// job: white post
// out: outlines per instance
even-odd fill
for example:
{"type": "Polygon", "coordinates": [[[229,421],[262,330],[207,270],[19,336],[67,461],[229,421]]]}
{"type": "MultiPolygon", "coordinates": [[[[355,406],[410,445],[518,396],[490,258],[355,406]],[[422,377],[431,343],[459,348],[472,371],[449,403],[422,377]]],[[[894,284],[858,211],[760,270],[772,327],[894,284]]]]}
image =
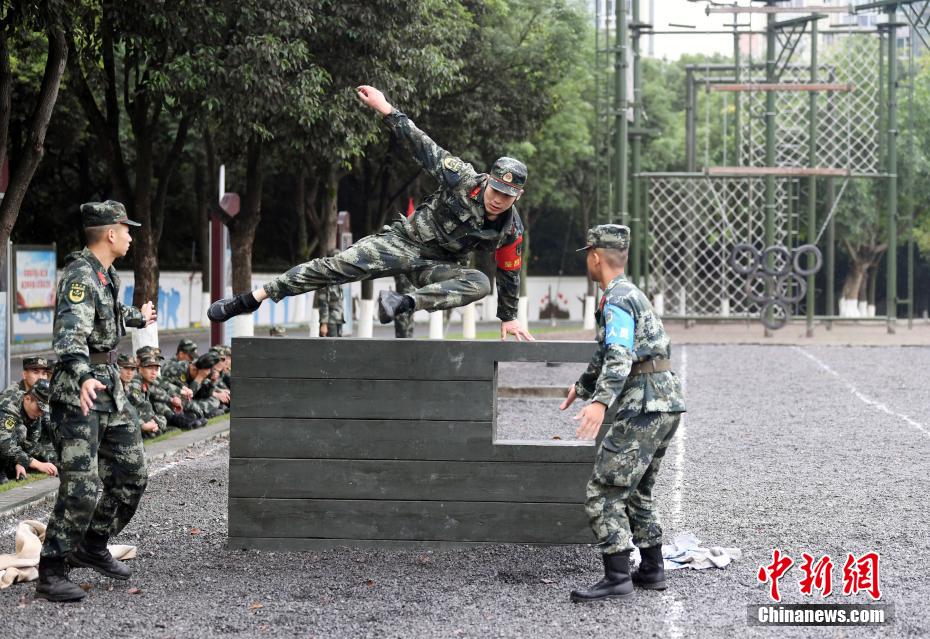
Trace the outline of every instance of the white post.
{"type": "Polygon", "coordinates": [[[309,322],[309,337],[320,337],[319,328],[319,308],[311,307],[310,317],[309,322]]]}
{"type": "Polygon", "coordinates": [[[369,338],[373,337],[373,330],[374,308],[375,300],[371,299],[359,299],[358,337],[363,338],[369,338]]]}
{"type": "Polygon", "coordinates": [[[131,334],[132,340],[132,347],[133,353],[144,346],[159,347],[158,330],[157,322],[153,324],[143,329],[132,328],[128,329],[131,334]]]}
{"type": "Polygon", "coordinates": [[[443,333],[444,311],[441,310],[437,311],[429,312],[429,339],[443,339],[443,333]]]}
{"type": "Polygon", "coordinates": [[[653,300],[653,305],[655,313],[660,317],[664,315],[664,295],[661,293],[655,293],[653,300]]]}
{"type": "Polygon", "coordinates": [[[868,305],[867,301],[863,300],[857,302],[858,312],[858,316],[863,318],[868,317],[868,305]]]}
{"type": "Polygon", "coordinates": [[[584,330],[589,331],[594,328],[594,295],[585,295],[584,302],[584,323],[582,326],[584,330]]]}
{"type": "Polygon", "coordinates": [[[876,317],[876,306],[872,304],[868,304],[867,309],[867,317],[872,318],[876,317]]]}
{"type": "Polygon", "coordinates": [[[230,322],[232,332],[231,337],[253,337],[255,325],[253,314],[249,313],[234,317],[230,322]]]}
{"type": "Polygon", "coordinates": [[[462,309],[463,338],[472,340],[476,339],[476,314],[475,303],[470,303],[462,309]]]}
{"type": "Polygon", "coordinates": [[[207,316],[207,312],[211,304],[211,296],[209,291],[204,291],[202,294],[200,321],[201,326],[210,327],[211,323],[207,316]]]}
{"type": "Polygon", "coordinates": [[[528,297],[522,295],[518,300],[518,316],[517,318],[520,324],[525,330],[529,330],[528,321],[528,297]]]}
{"type": "Polygon", "coordinates": [[[720,310],[721,316],[726,317],[730,316],[730,300],[727,298],[721,298],[720,303],[721,301],[720,310]]]}

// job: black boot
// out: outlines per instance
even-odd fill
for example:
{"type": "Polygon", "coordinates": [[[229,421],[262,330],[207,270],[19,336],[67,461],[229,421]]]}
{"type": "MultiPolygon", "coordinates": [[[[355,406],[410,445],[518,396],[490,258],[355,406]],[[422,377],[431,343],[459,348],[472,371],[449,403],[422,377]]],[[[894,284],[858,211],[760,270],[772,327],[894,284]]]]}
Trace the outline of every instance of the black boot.
{"type": "Polygon", "coordinates": [[[378,311],[381,324],[387,324],[394,321],[395,316],[406,312],[413,311],[415,307],[415,302],[413,298],[408,295],[402,294],[389,290],[380,291],[378,298],[378,311]]]}
{"type": "Polygon", "coordinates": [[[65,560],[61,558],[50,558],[42,556],[38,568],[39,575],[36,590],[36,597],[56,602],[79,601],[87,595],[84,590],[68,579],[65,560]]]}
{"type": "Polygon", "coordinates": [[[605,574],[604,578],[588,589],[577,590],[571,591],[571,601],[576,602],[589,602],[608,598],[619,599],[627,599],[633,597],[633,584],[631,580],[629,559],[630,551],[603,555],[604,570],[605,574]]]}
{"type": "Polygon", "coordinates": [[[261,303],[255,299],[251,292],[248,292],[228,298],[221,299],[213,303],[209,308],[207,314],[209,319],[214,322],[225,322],[235,316],[254,311],[260,307],[261,303]]]}
{"type": "Polygon", "coordinates": [[[168,418],[168,423],[173,426],[182,430],[190,430],[197,427],[199,422],[199,419],[191,413],[182,412],[180,413],[175,413],[168,418]]]}
{"type": "Polygon", "coordinates": [[[641,561],[639,568],[631,574],[632,581],[635,585],[645,589],[658,590],[663,590],[667,588],[664,570],[664,562],[661,545],[652,547],[640,549],[641,561]]]}
{"type": "Polygon", "coordinates": [[[106,576],[120,580],[128,580],[131,574],[131,569],[124,563],[113,558],[106,545],[108,536],[88,530],[83,540],[67,559],[72,566],[88,567],[106,576]]]}

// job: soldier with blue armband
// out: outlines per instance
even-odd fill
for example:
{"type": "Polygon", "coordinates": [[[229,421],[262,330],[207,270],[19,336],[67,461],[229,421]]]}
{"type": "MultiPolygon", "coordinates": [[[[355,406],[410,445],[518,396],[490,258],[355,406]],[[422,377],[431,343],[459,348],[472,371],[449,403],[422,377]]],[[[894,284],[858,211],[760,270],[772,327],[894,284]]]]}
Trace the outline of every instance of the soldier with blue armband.
{"type": "Polygon", "coordinates": [[[585,508],[603,558],[605,577],[590,588],[571,591],[571,601],[586,602],[609,598],[631,598],[635,586],[660,590],[666,588],[662,550],[662,532],[652,495],[660,465],[685,409],[681,385],[672,369],[669,337],[647,298],[625,275],[631,233],[627,226],[608,224],[589,229],[585,248],[588,274],[603,290],[597,319],[597,349],[586,371],[570,389],[559,409],[565,410],[578,398],[592,401],[574,418],[580,421],[577,433],[580,439],[595,439],[609,407],[616,405],[616,417],[597,450],[594,471],[587,487],[585,508]],[[637,546],[643,558],[639,569],[631,575],[630,552],[637,546]]]}

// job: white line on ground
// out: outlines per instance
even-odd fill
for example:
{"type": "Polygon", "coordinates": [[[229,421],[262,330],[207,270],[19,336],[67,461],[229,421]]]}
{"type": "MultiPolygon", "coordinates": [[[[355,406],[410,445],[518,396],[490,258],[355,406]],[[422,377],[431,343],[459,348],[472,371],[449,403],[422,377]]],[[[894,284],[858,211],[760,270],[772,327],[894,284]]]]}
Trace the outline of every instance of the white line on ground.
{"type": "Polygon", "coordinates": [[[884,404],[878,401],[872,399],[862,393],[852,384],[845,379],[836,371],[824,362],[812,354],[800,347],[794,346],[793,348],[811,360],[823,369],[823,370],[837,378],[854,396],[867,405],[887,414],[898,418],[902,420],[910,426],[918,430],[926,436],[930,438],[930,431],[926,426],[904,414],[896,412],[890,409],[884,404]]]}
{"type": "MultiPolygon", "coordinates": [[[[671,529],[679,533],[682,522],[682,509],[684,485],[683,481],[686,433],[683,413],[674,439],[675,443],[675,475],[672,490],[672,514],[671,529]]],[[[679,639],[685,635],[680,624],[684,617],[684,606],[681,600],[676,594],[666,591],[663,595],[665,606],[664,622],[667,629],[667,636],[673,639],[679,639]]],[[[681,363],[677,370],[681,382],[683,393],[686,389],[687,375],[687,349],[684,345],[681,350],[681,363]]]]}

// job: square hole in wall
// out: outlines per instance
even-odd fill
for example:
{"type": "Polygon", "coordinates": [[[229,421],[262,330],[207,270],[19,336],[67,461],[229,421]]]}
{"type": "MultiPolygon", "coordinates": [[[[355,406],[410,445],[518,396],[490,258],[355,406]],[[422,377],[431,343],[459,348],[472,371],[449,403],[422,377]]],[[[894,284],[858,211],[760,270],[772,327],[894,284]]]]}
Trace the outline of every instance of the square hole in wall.
{"type": "Polygon", "coordinates": [[[576,422],[572,419],[583,406],[585,402],[578,401],[563,412],[559,410],[559,406],[566,396],[570,385],[574,383],[585,369],[586,364],[574,362],[499,362],[497,372],[496,440],[575,440],[576,422]]]}

